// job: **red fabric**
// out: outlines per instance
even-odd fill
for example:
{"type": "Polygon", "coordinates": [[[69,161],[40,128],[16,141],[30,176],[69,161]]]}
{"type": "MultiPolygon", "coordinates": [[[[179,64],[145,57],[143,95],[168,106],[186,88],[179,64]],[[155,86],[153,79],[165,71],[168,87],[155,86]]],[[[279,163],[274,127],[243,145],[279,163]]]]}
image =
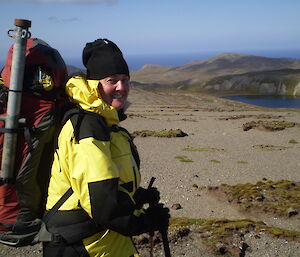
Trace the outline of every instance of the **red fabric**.
{"type": "Polygon", "coordinates": [[[16,192],[15,185],[3,185],[1,186],[0,187],[0,222],[1,220],[0,226],[0,233],[6,232],[8,231],[1,223],[14,223],[19,212],[19,206],[17,197],[16,192]]]}
{"type": "MultiPolygon", "coordinates": [[[[41,40],[37,38],[29,38],[27,41],[26,54],[25,52],[26,57],[26,61],[25,68],[35,66],[42,66],[47,68],[52,71],[55,87],[59,87],[64,86],[67,79],[67,69],[63,60],[59,53],[55,49],[51,48],[48,44],[41,40]]],[[[6,61],[5,66],[1,74],[5,85],[9,88],[10,82],[10,77],[12,64],[13,46],[12,44],[8,52],[6,61]]]]}

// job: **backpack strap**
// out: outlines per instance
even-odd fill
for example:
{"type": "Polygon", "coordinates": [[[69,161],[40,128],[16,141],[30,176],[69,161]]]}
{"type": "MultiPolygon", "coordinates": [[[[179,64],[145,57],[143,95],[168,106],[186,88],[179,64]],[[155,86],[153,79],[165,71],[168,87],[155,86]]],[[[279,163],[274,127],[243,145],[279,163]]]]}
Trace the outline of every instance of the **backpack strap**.
{"type": "Polygon", "coordinates": [[[46,223],[53,217],[58,210],[66,201],[73,193],[73,189],[70,187],[65,193],[53,207],[44,215],[43,220],[46,223]]]}
{"type": "Polygon", "coordinates": [[[63,204],[73,193],[73,189],[69,188],[65,193],[53,207],[53,208],[48,211],[44,216],[43,221],[41,225],[41,228],[35,239],[35,242],[46,242],[57,243],[61,244],[62,250],[64,250],[65,244],[73,244],[98,232],[104,229],[96,225],[93,219],[89,218],[81,222],[75,224],[71,224],[66,226],[52,228],[56,232],[50,232],[47,227],[47,224],[53,217],[58,211],[58,210],[63,204]],[[60,243],[65,242],[62,244],[60,243]]]}
{"type": "Polygon", "coordinates": [[[133,141],[134,138],[133,137],[130,133],[129,131],[124,128],[117,125],[114,125],[109,129],[113,132],[117,132],[121,131],[126,133],[129,139],[128,140],[130,144],[131,151],[137,165],[138,169],[140,169],[140,159],[138,151],[136,146],[133,141]]]}
{"type": "Polygon", "coordinates": [[[58,243],[62,241],[62,239],[61,235],[49,232],[47,228],[47,224],[50,219],[56,214],[58,210],[63,204],[73,193],[73,189],[70,187],[65,193],[59,200],[44,216],[41,223],[41,227],[39,231],[35,237],[33,241],[33,245],[34,244],[38,242],[51,242],[58,243]]]}

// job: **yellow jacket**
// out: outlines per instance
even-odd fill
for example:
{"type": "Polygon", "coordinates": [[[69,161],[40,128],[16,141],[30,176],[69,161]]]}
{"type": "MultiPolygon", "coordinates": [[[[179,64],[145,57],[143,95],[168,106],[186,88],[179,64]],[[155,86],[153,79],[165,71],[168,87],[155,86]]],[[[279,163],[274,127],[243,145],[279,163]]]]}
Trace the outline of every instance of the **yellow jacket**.
{"type": "MultiPolygon", "coordinates": [[[[84,116],[79,129],[78,140],[74,137],[74,128],[79,119],[77,114],[69,119],[63,127],[58,138],[58,148],[55,153],[51,174],[46,209],[50,210],[54,205],[71,186],[73,193],[60,208],[58,214],[66,214],[83,210],[102,228],[98,233],[82,240],[85,249],[90,256],[108,256],[121,257],[138,256],[130,236],[139,233],[142,225],[137,221],[140,211],[136,209],[133,196],[140,183],[140,174],[132,152],[129,135],[122,130],[118,130],[119,119],[117,110],[108,105],[101,99],[97,87],[99,81],[89,80],[80,77],[70,78],[66,86],[66,93],[84,110],[93,114],[84,116]],[[112,131],[106,130],[101,121],[103,116],[108,128],[115,127],[112,131]]],[[[66,223],[72,223],[72,218],[66,217],[66,223]]],[[[51,223],[57,224],[62,221],[55,220],[51,223]]]]}

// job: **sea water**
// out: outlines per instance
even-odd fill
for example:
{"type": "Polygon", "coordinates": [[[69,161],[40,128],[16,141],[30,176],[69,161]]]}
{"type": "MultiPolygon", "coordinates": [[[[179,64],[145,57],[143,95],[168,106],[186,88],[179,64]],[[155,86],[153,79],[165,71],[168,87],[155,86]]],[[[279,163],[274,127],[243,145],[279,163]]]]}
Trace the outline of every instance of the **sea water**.
{"type": "Polygon", "coordinates": [[[273,108],[300,108],[300,96],[280,96],[260,95],[238,95],[234,96],[226,96],[221,98],[223,98],[238,101],[245,103],[264,107],[273,108]]]}

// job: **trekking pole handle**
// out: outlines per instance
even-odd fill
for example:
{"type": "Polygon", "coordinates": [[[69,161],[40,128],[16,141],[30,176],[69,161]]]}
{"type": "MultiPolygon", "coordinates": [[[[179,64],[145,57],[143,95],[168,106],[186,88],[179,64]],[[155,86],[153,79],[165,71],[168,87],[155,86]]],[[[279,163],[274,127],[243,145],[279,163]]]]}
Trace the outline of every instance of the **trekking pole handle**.
{"type": "Polygon", "coordinates": [[[155,177],[151,177],[151,179],[148,185],[148,189],[150,189],[152,187],[154,182],[156,178],[155,177]]]}

